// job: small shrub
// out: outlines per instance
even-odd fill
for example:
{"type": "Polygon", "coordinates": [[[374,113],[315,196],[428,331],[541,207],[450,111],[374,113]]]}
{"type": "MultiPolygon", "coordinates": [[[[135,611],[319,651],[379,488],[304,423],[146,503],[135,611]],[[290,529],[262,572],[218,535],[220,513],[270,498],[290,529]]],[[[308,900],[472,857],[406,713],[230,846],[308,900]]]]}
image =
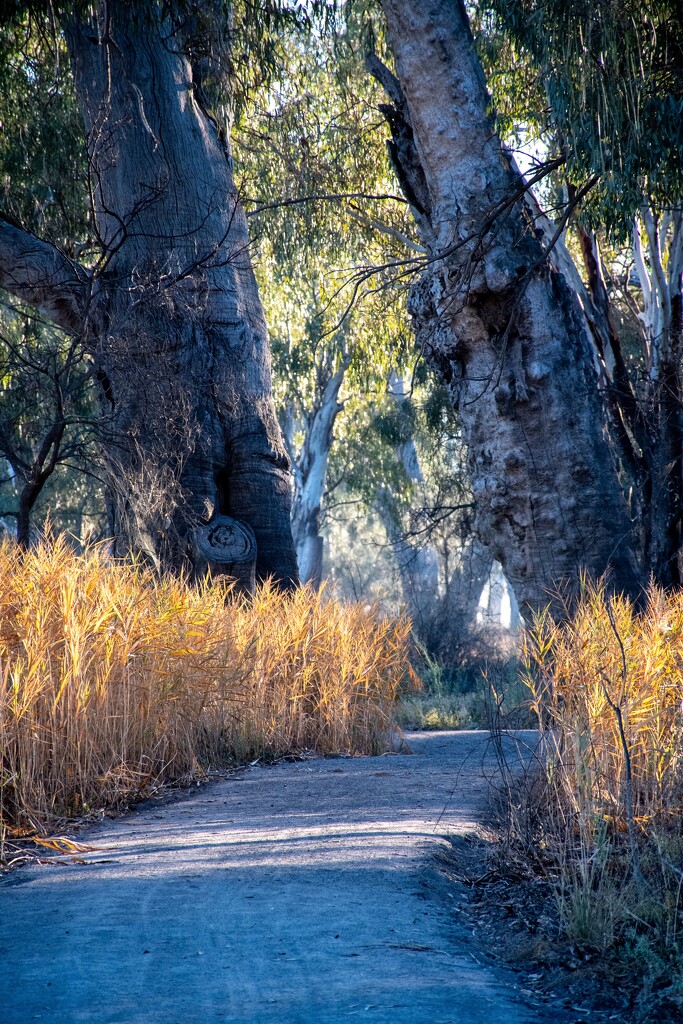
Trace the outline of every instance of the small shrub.
{"type": "Polygon", "coordinates": [[[485,720],[484,700],[482,695],[456,696],[442,696],[418,693],[414,695],[410,694],[403,698],[396,711],[397,721],[401,728],[420,730],[442,730],[476,728],[481,726],[485,720]]]}
{"type": "Polygon", "coordinates": [[[418,648],[421,657],[416,665],[422,686],[420,692],[405,694],[397,711],[397,719],[402,728],[421,729],[468,729],[487,728],[495,718],[497,728],[527,728],[531,723],[528,691],[520,679],[518,659],[511,657],[505,660],[493,659],[489,661],[476,660],[455,666],[445,666],[428,655],[424,648],[418,648]]]}

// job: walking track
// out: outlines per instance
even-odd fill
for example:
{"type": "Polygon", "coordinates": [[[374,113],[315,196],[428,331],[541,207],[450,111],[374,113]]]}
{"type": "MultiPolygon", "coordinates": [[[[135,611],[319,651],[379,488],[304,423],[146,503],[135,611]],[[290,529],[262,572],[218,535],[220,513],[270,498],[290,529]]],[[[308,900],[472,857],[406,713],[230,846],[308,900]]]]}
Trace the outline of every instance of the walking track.
{"type": "Polygon", "coordinates": [[[0,1023],[27,1024],[32,1021],[99,1024],[345,1024],[531,1024],[535,1019],[516,990],[512,975],[484,965],[453,888],[437,867],[437,855],[450,834],[472,833],[484,807],[495,760],[483,732],[408,734],[411,752],[368,758],[322,759],[251,768],[169,800],[147,802],[125,818],[103,822],[78,837],[98,850],[80,855],[85,862],[26,866],[0,880],[0,1023]]]}

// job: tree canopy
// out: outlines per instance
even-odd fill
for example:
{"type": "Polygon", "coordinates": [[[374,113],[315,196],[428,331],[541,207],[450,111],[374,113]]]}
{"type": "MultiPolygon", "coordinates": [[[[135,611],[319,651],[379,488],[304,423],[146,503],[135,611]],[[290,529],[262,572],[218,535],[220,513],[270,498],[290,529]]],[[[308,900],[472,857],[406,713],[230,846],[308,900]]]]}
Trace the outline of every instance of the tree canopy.
{"type": "MultiPolygon", "coordinates": [[[[576,450],[601,447],[605,421],[611,431],[599,478],[615,475],[614,507],[622,506],[624,536],[664,492],[668,495],[660,540],[646,539],[642,562],[665,576],[673,557],[678,487],[671,427],[678,419],[678,394],[683,103],[680,7],[671,0],[589,4],[582,0],[482,0],[469,11],[492,97],[485,93],[463,5],[442,0],[426,13],[409,0],[298,3],[273,0],[141,2],[120,11],[108,5],[4,3],[0,28],[0,190],[5,238],[15,243],[21,228],[56,246],[62,273],[74,267],[85,291],[110,285],[117,260],[128,297],[144,279],[145,300],[132,304],[130,316],[157,303],[161,279],[201,293],[212,273],[243,273],[216,235],[201,236],[201,223],[162,227],[168,269],[142,272],[122,258],[139,244],[135,221],[153,236],[156,213],[167,202],[169,162],[153,144],[147,159],[160,162],[156,181],[139,174],[137,195],[104,198],[113,165],[104,161],[104,135],[82,125],[97,107],[78,73],[80,56],[94,43],[121,65],[119,82],[131,81],[120,118],[108,115],[107,130],[123,149],[137,130],[138,147],[162,136],[147,117],[152,106],[116,34],[133,50],[141,36],[165,31],[159,55],[172,39],[193,99],[182,115],[194,112],[226,162],[211,195],[193,198],[209,221],[220,216],[220,189],[249,220],[239,248],[253,260],[269,330],[275,402],[300,491],[316,463],[307,529],[319,532],[327,508],[357,501],[372,516],[390,492],[392,514],[409,533],[420,501],[425,508],[475,506],[463,514],[502,561],[512,547],[526,552],[539,519],[513,508],[515,491],[528,504],[530,480],[520,483],[523,443],[511,414],[529,416],[529,431],[549,408],[540,379],[559,380],[560,370],[535,378],[553,359],[533,353],[528,315],[518,312],[548,272],[580,375],[571,387],[594,411],[576,450]],[[424,68],[431,67],[430,31],[437,23],[448,42],[444,68],[461,45],[472,88],[460,93],[476,112],[466,124],[435,89],[423,98],[406,68],[422,44],[424,68]],[[507,147],[527,149],[524,179],[512,165],[500,172],[478,155],[481,137],[493,141],[496,127],[507,147]],[[405,447],[420,435],[420,463],[434,466],[426,491],[405,473],[405,447]],[[489,470],[492,425],[507,417],[504,481],[489,470]],[[392,373],[412,382],[413,394],[398,407],[390,393],[392,373]],[[168,275],[191,234],[196,256],[168,275]],[[475,343],[477,321],[490,339],[491,359],[475,343]],[[454,143],[437,168],[438,139],[454,143]],[[405,28],[411,18],[426,29],[409,40],[405,28]],[[444,435],[443,400],[450,402],[452,423],[444,435]],[[473,495],[462,474],[465,441],[473,495]],[[78,36],[74,26],[88,22],[93,31],[78,36]],[[419,332],[414,348],[410,317],[419,332]]],[[[172,477],[199,455],[201,434],[187,369],[198,364],[189,353],[175,406],[166,383],[152,383],[149,352],[137,369],[168,413],[168,444],[187,439],[163,464],[172,477]]],[[[107,421],[112,372],[110,342],[78,340],[83,374],[92,429],[107,421]]],[[[25,338],[55,367],[55,332],[35,319],[36,292],[14,290],[5,318],[7,353],[22,317],[34,318],[25,338]]],[[[227,486],[226,466],[199,469],[210,515],[224,515],[241,489],[227,486]]],[[[30,418],[39,451],[40,417],[9,417],[27,444],[30,418]]],[[[174,374],[171,342],[163,343],[154,373],[174,374]]],[[[561,509],[546,511],[548,538],[568,516],[565,498],[561,509]]],[[[160,308],[135,330],[154,348],[149,324],[162,322],[160,308]]],[[[196,501],[178,536],[204,515],[196,501]]],[[[161,458],[165,428],[149,425],[161,458]]],[[[181,290],[176,301],[201,317],[181,290]]],[[[554,558],[566,540],[549,540],[554,558]]],[[[236,211],[222,230],[236,230],[236,211]]],[[[145,260],[159,264],[150,244],[145,260]]]]}
{"type": "Polygon", "coordinates": [[[683,192],[683,10],[677,0],[515,0],[494,0],[477,5],[482,24],[480,38],[494,74],[490,78],[503,130],[521,122],[527,132],[539,134],[547,146],[549,157],[558,157],[564,161],[564,173],[577,186],[596,178],[582,211],[594,227],[603,226],[622,239],[629,236],[633,218],[645,204],[660,210],[679,206],[683,192]]]}

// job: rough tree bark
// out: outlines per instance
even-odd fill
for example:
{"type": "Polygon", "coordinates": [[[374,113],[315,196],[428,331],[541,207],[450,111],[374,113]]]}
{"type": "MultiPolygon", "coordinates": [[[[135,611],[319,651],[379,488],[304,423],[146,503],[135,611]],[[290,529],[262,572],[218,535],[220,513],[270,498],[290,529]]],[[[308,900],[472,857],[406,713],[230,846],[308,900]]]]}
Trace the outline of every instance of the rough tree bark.
{"type": "Polygon", "coordinates": [[[596,236],[578,219],[576,226],[587,283],[587,294],[581,298],[595,344],[601,387],[613,432],[633,486],[633,506],[639,522],[641,579],[652,577],[665,587],[680,586],[683,581],[681,554],[683,535],[683,378],[681,374],[682,337],[681,330],[681,292],[683,281],[683,217],[679,211],[658,217],[646,208],[633,227],[633,259],[642,291],[643,313],[631,299],[632,307],[642,324],[643,372],[636,384],[631,378],[610,303],[605,270],[596,236]],[[644,258],[641,229],[647,242],[648,258],[644,258]]]}
{"type": "Polygon", "coordinates": [[[160,566],[203,572],[209,564],[193,540],[193,530],[217,516],[228,515],[251,526],[257,542],[256,574],[292,583],[298,577],[290,526],[290,492],[288,464],[271,396],[270,359],[264,318],[250,261],[246,222],[234,185],[228,144],[202,103],[201,82],[161,4],[145,7],[100,1],[93,14],[67,16],[63,25],[72,62],[76,92],[85,120],[93,214],[104,257],[91,275],[52,248],[7,223],[0,224],[0,285],[39,307],[66,331],[82,333],[96,364],[108,426],[103,452],[107,464],[118,550],[139,550],[160,566]]]}
{"type": "Polygon", "coordinates": [[[391,155],[429,255],[421,282],[413,287],[410,305],[420,345],[447,384],[458,409],[468,447],[478,535],[505,572],[523,606],[542,606],[560,581],[574,578],[582,567],[597,575],[610,568],[614,585],[633,594],[640,584],[632,525],[609,444],[585,319],[576,297],[556,262],[546,259],[541,236],[521,196],[525,184],[505,154],[494,131],[483,72],[475,52],[464,4],[459,0],[382,0],[398,78],[370,58],[369,67],[386,89],[392,103],[383,108],[392,131],[391,155]]]}

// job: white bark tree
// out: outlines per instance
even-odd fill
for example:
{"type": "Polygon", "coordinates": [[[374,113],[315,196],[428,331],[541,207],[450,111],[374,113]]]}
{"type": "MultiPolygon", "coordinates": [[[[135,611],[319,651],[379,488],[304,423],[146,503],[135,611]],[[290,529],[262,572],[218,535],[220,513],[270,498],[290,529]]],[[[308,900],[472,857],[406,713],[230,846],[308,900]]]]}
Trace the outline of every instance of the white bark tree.
{"type": "Polygon", "coordinates": [[[323,538],[321,532],[321,522],[331,448],[334,440],[335,422],[344,405],[339,398],[345,375],[352,359],[348,351],[343,352],[337,366],[333,369],[334,353],[330,348],[318,366],[314,403],[307,413],[303,427],[303,440],[298,452],[295,445],[296,417],[291,405],[284,413],[284,436],[293,469],[294,493],[292,507],[292,529],[297,556],[300,580],[319,588],[322,582],[323,564],[323,538]]]}

